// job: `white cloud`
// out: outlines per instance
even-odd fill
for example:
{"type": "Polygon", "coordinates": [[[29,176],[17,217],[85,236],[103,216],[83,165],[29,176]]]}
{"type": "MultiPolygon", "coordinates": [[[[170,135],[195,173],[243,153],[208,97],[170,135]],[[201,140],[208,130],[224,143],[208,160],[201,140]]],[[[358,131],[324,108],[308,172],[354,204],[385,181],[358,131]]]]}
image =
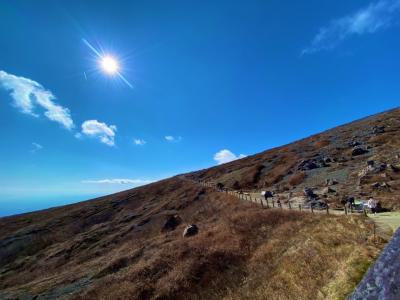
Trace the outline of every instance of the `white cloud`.
{"type": "Polygon", "coordinates": [[[152,182],[154,182],[150,180],[136,179],[102,179],[100,180],[83,180],[82,183],[104,184],[125,184],[142,185],[147,184],[152,182]]]}
{"type": "Polygon", "coordinates": [[[43,147],[43,146],[35,142],[32,142],[32,147],[30,151],[32,153],[34,153],[44,148],[43,147]]]}
{"type": "Polygon", "coordinates": [[[170,142],[178,142],[183,139],[181,138],[183,137],[179,136],[175,137],[170,135],[168,135],[164,137],[165,139],[166,140],[170,142]]]}
{"type": "Polygon", "coordinates": [[[21,112],[36,117],[40,116],[34,111],[38,106],[45,110],[44,114],[49,120],[57,122],[69,130],[73,128],[74,124],[72,118],[71,118],[69,109],[61,106],[55,103],[56,98],[52,93],[37,82],[27,78],[15,76],[4,71],[0,71],[0,87],[1,87],[10,92],[11,98],[12,96],[14,106],[18,108],[21,112]]]}
{"type": "Polygon", "coordinates": [[[310,54],[324,50],[331,50],[343,41],[355,35],[371,34],[387,28],[393,25],[396,16],[400,11],[400,0],[379,0],[356,12],[350,15],[331,21],[329,25],[322,27],[312,41],[310,46],[306,48],[302,51],[302,54],[310,54]]]}
{"type": "MultiPolygon", "coordinates": [[[[114,146],[115,144],[114,140],[116,131],[117,131],[117,127],[115,125],[111,125],[109,126],[105,123],[100,122],[96,120],[87,120],[81,125],[82,129],[82,134],[99,139],[101,142],[109,146],[114,146]]],[[[81,138],[82,135],[76,134],[78,135],[74,135],[78,138],[81,138]]]]}
{"type": "Polygon", "coordinates": [[[226,163],[242,158],[246,157],[246,155],[242,154],[241,154],[238,156],[237,156],[232,152],[230,150],[224,149],[225,150],[221,150],[214,155],[214,160],[218,162],[218,164],[222,164],[226,163]]]}
{"type": "Polygon", "coordinates": [[[141,139],[134,139],[133,141],[135,145],[142,146],[146,144],[147,142],[145,140],[141,139]]]}

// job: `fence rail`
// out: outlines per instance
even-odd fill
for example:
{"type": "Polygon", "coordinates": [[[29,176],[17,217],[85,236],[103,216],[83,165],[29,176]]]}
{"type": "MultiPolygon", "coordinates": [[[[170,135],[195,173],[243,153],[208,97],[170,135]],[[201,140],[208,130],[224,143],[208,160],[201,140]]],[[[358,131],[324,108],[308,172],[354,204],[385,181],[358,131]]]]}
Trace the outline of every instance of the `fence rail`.
{"type": "MultiPolygon", "coordinates": [[[[330,208],[327,203],[324,209],[319,209],[307,204],[289,201],[288,199],[285,203],[279,199],[274,199],[274,197],[257,197],[251,195],[258,192],[253,191],[239,191],[223,187],[224,188],[219,188],[217,183],[206,181],[201,181],[189,180],[191,181],[201,185],[201,186],[211,188],[219,192],[234,196],[242,200],[247,201],[261,205],[262,208],[277,209],[294,210],[313,213],[311,214],[317,213],[321,214],[321,213],[337,215],[363,214],[367,215],[367,211],[365,209],[362,211],[355,210],[351,207],[348,208],[345,204],[342,208],[330,208]]],[[[258,193],[261,195],[261,192],[258,193]]]]}

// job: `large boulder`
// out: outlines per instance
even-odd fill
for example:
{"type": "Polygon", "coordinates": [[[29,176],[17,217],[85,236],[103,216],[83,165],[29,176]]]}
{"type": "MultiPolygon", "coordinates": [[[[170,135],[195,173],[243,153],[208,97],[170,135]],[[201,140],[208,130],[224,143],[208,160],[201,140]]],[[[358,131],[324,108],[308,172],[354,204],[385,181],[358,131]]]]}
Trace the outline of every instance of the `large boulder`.
{"type": "Polygon", "coordinates": [[[271,198],[275,195],[272,194],[274,193],[270,191],[265,191],[264,196],[266,198],[271,198]]]}
{"type": "Polygon", "coordinates": [[[312,200],[312,199],[316,199],[319,197],[314,193],[313,189],[305,187],[303,190],[304,195],[307,199],[312,200]]]}
{"type": "Polygon", "coordinates": [[[362,144],[358,141],[351,141],[349,144],[350,147],[356,147],[361,145],[362,144]]]}
{"type": "Polygon", "coordinates": [[[192,224],[189,225],[185,227],[187,228],[185,228],[183,233],[183,237],[188,237],[193,236],[197,234],[199,230],[197,226],[198,225],[192,224]]]}
{"type": "Polygon", "coordinates": [[[168,216],[166,221],[164,225],[163,226],[162,230],[165,231],[170,231],[175,230],[178,225],[181,224],[182,220],[179,215],[171,215],[169,216],[168,216]]]}
{"type": "Polygon", "coordinates": [[[304,171],[311,170],[324,167],[328,167],[330,165],[327,163],[332,162],[332,159],[328,157],[318,157],[316,158],[309,159],[303,160],[301,161],[297,168],[300,171],[304,171]]]}
{"type": "Polygon", "coordinates": [[[365,149],[361,147],[354,147],[351,154],[353,156],[364,155],[362,154],[368,153],[368,150],[365,149]]]}

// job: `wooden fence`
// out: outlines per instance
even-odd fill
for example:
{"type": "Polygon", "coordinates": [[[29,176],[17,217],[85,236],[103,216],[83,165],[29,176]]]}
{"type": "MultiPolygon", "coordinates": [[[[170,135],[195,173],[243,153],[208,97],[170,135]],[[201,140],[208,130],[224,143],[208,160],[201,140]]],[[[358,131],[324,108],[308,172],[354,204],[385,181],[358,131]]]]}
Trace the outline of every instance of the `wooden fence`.
{"type": "MultiPolygon", "coordinates": [[[[202,181],[198,181],[190,180],[204,187],[212,188],[217,191],[223,193],[234,196],[242,200],[252,202],[258,204],[264,208],[281,209],[302,211],[306,212],[315,213],[321,213],[339,215],[343,215],[358,214],[362,213],[366,215],[368,214],[364,208],[363,211],[354,210],[353,207],[348,207],[344,204],[343,208],[339,208],[331,209],[327,203],[326,208],[320,209],[315,208],[311,205],[306,205],[299,203],[294,203],[289,200],[284,203],[280,200],[274,199],[274,197],[256,197],[251,195],[251,193],[225,188],[218,188],[216,183],[212,182],[202,181]]],[[[259,194],[261,195],[261,191],[259,194]]]]}

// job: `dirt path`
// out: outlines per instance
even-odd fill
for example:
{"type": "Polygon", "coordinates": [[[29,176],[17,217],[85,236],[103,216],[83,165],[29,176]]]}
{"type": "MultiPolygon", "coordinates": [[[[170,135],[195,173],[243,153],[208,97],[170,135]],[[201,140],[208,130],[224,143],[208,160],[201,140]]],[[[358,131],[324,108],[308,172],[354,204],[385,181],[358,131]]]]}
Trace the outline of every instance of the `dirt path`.
{"type": "MultiPolygon", "coordinates": [[[[360,214],[360,212],[353,212],[335,209],[323,210],[319,210],[303,207],[303,203],[296,197],[293,198],[294,201],[290,201],[285,204],[283,200],[279,206],[276,199],[270,198],[268,202],[263,198],[259,192],[243,193],[233,190],[218,190],[214,184],[209,182],[200,182],[192,181],[205,187],[209,187],[221,192],[234,196],[242,200],[252,202],[266,208],[275,209],[295,210],[313,213],[325,214],[342,215],[360,214]]],[[[386,213],[370,214],[366,214],[376,226],[374,226],[376,235],[380,236],[386,240],[390,240],[393,234],[400,226],[400,212],[384,212],[386,213]]]]}

